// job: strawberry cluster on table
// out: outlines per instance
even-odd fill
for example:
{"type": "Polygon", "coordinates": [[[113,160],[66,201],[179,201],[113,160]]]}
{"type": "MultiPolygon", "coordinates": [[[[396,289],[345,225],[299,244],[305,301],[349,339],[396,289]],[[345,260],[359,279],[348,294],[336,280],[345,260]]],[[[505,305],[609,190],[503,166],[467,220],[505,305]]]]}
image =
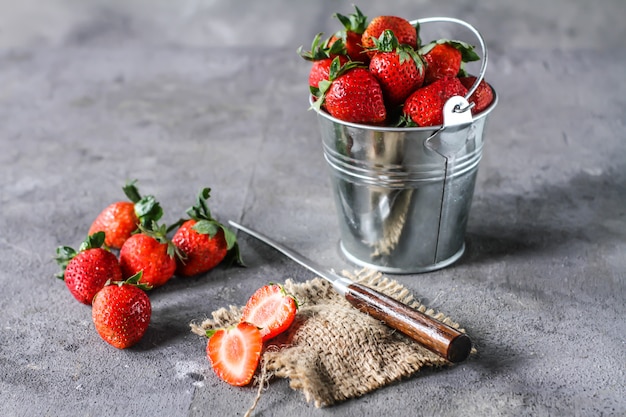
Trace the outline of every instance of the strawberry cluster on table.
{"type": "MultiPolygon", "coordinates": [[[[160,204],[151,194],[142,198],[134,182],[129,182],[123,189],[129,200],[114,202],[101,211],[90,226],[87,237],[77,250],[67,246],[58,246],[55,257],[62,270],[56,276],[63,280],[75,299],[92,307],[92,319],[96,330],[103,340],[120,350],[131,347],[141,340],[148,328],[153,311],[147,291],[165,285],[173,276],[188,277],[206,273],[223,263],[243,265],[235,234],[212,217],[208,204],[211,189],[205,188],[198,194],[196,204],[187,210],[187,216],[169,227],[158,223],[164,213],[160,204]],[[120,252],[118,258],[112,250],[120,252]]],[[[287,330],[294,320],[298,304],[279,284],[269,284],[260,288],[251,296],[243,310],[240,323],[231,328],[206,331],[208,339],[206,354],[217,376],[233,385],[240,386],[250,382],[258,366],[264,343],[287,330]]]]}
{"type": "MultiPolygon", "coordinates": [[[[320,33],[315,36],[310,51],[304,51],[302,47],[297,50],[303,58],[312,62],[308,80],[314,108],[325,111],[335,118],[348,122],[378,126],[421,127],[441,125],[443,121],[443,108],[446,101],[453,96],[465,96],[476,81],[476,77],[468,74],[465,69],[465,63],[480,59],[472,46],[462,41],[445,39],[438,39],[425,44],[421,42],[419,25],[414,25],[404,18],[395,16],[378,16],[370,21],[355,5],[355,12],[349,16],[334,14],[344,27],[325,40],[320,33]]],[[[486,81],[482,80],[468,100],[472,108],[472,114],[477,114],[489,107],[494,97],[492,88],[486,81]]]]}
{"type": "Polygon", "coordinates": [[[70,292],[78,302],[92,306],[92,317],[96,330],[105,341],[118,348],[123,349],[134,345],[142,338],[148,327],[151,315],[151,303],[146,291],[164,285],[174,276],[186,277],[206,273],[222,262],[242,264],[235,234],[212,217],[207,201],[210,196],[210,188],[204,188],[198,195],[196,204],[186,211],[189,218],[184,218],[169,227],[158,223],[164,212],[154,196],[141,197],[133,181],[124,186],[124,191],[130,201],[121,201],[110,204],[98,215],[91,225],[87,237],[77,250],[67,246],[59,246],[56,251],[56,259],[62,269],[56,276],[63,280],[70,292]],[[119,250],[119,257],[110,250],[119,250]]]}

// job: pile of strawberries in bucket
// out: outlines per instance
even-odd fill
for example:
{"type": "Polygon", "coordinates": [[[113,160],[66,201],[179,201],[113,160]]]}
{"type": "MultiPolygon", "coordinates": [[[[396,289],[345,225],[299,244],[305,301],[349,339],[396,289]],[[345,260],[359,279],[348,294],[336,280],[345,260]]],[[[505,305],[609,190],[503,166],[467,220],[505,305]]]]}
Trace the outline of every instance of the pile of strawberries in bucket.
{"type": "MultiPolygon", "coordinates": [[[[459,40],[439,39],[423,44],[420,38],[420,27],[401,17],[393,16],[378,16],[370,21],[355,5],[356,12],[349,16],[334,14],[345,27],[325,40],[321,32],[314,39],[310,51],[304,51],[301,46],[297,52],[305,59],[312,62],[309,78],[309,85],[313,98],[313,107],[328,112],[331,116],[347,122],[379,126],[418,127],[441,125],[443,121],[443,106],[448,99],[454,96],[465,96],[477,79],[465,71],[465,63],[480,60],[473,46],[459,40]]],[[[493,90],[487,82],[482,80],[469,99],[473,114],[477,114],[488,108],[494,98],[493,90]]]]}

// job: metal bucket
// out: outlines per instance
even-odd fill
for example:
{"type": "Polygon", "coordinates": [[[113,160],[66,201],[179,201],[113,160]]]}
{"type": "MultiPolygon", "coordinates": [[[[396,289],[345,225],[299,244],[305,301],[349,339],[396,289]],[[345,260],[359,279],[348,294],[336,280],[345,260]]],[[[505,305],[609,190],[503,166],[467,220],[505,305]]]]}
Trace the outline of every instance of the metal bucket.
{"type": "Polygon", "coordinates": [[[484,131],[487,116],[497,104],[497,96],[494,89],[494,100],[488,109],[473,117],[467,100],[483,78],[487,62],[487,52],[481,35],[468,23],[453,18],[430,18],[417,20],[420,24],[441,21],[457,23],[467,27],[476,34],[483,50],[482,66],[476,82],[465,97],[453,97],[444,106],[444,125],[424,128],[405,128],[377,127],[344,122],[333,117],[323,111],[317,111],[325,158],[330,168],[330,176],[340,228],[340,250],[353,263],[390,273],[417,273],[435,270],[452,264],[461,257],[465,249],[464,238],[479,164],[482,154],[484,131]]]}

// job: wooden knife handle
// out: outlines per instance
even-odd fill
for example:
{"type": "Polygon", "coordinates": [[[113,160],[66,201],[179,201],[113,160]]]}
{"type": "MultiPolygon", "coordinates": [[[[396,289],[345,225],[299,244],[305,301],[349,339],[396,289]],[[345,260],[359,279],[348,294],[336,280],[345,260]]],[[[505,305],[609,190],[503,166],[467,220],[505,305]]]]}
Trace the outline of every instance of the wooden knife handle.
{"type": "Polygon", "coordinates": [[[461,362],[469,356],[472,345],[470,338],[465,334],[394,299],[360,284],[354,283],[347,286],[345,297],[356,308],[383,322],[389,326],[400,331],[413,339],[431,351],[454,363],[461,362]]]}

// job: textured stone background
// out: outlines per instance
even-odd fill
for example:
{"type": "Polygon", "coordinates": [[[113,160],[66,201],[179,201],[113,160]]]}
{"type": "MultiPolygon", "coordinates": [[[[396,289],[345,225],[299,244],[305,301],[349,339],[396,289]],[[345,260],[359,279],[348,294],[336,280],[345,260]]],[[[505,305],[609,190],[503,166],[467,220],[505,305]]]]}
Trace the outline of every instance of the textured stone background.
{"type": "MultiPolygon", "coordinates": [[[[217,217],[248,223],[326,264],[353,270],[337,252],[338,231],[314,115],[307,111],[306,78],[309,66],[294,53],[320,30],[329,33],[338,28],[332,12],[351,13],[351,1],[151,1],[3,0],[0,6],[0,384],[2,417],[41,415],[168,416],[242,415],[254,397],[254,388],[230,388],[215,377],[204,355],[205,341],[189,332],[188,323],[226,305],[243,303],[258,286],[271,281],[312,279],[312,275],[255,241],[240,239],[248,269],[217,269],[199,278],[174,280],[151,294],[154,320],[139,346],[121,352],[102,342],[91,324],[90,309],[75,302],[62,283],[52,277],[57,269],[52,259],[57,245],[79,245],[95,215],[110,202],[123,198],[121,187],[128,178],[138,178],[142,192],[155,194],[166,210],[165,221],[178,220],[203,185],[213,187],[212,210],[217,217]]],[[[426,274],[395,277],[423,301],[461,321],[480,349],[478,356],[448,370],[427,370],[410,379],[332,408],[316,410],[283,380],[271,382],[257,409],[257,415],[442,416],[617,416],[625,414],[626,176],[626,48],[625,1],[476,1],[442,2],[398,0],[389,4],[367,0],[357,4],[367,15],[394,14],[412,18],[440,15],[464,18],[480,28],[491,51],[487,77],[500,94],[499,106],[490,117],[485,149],[468,228],[466,255],[453,267],[426,274]]]]}

